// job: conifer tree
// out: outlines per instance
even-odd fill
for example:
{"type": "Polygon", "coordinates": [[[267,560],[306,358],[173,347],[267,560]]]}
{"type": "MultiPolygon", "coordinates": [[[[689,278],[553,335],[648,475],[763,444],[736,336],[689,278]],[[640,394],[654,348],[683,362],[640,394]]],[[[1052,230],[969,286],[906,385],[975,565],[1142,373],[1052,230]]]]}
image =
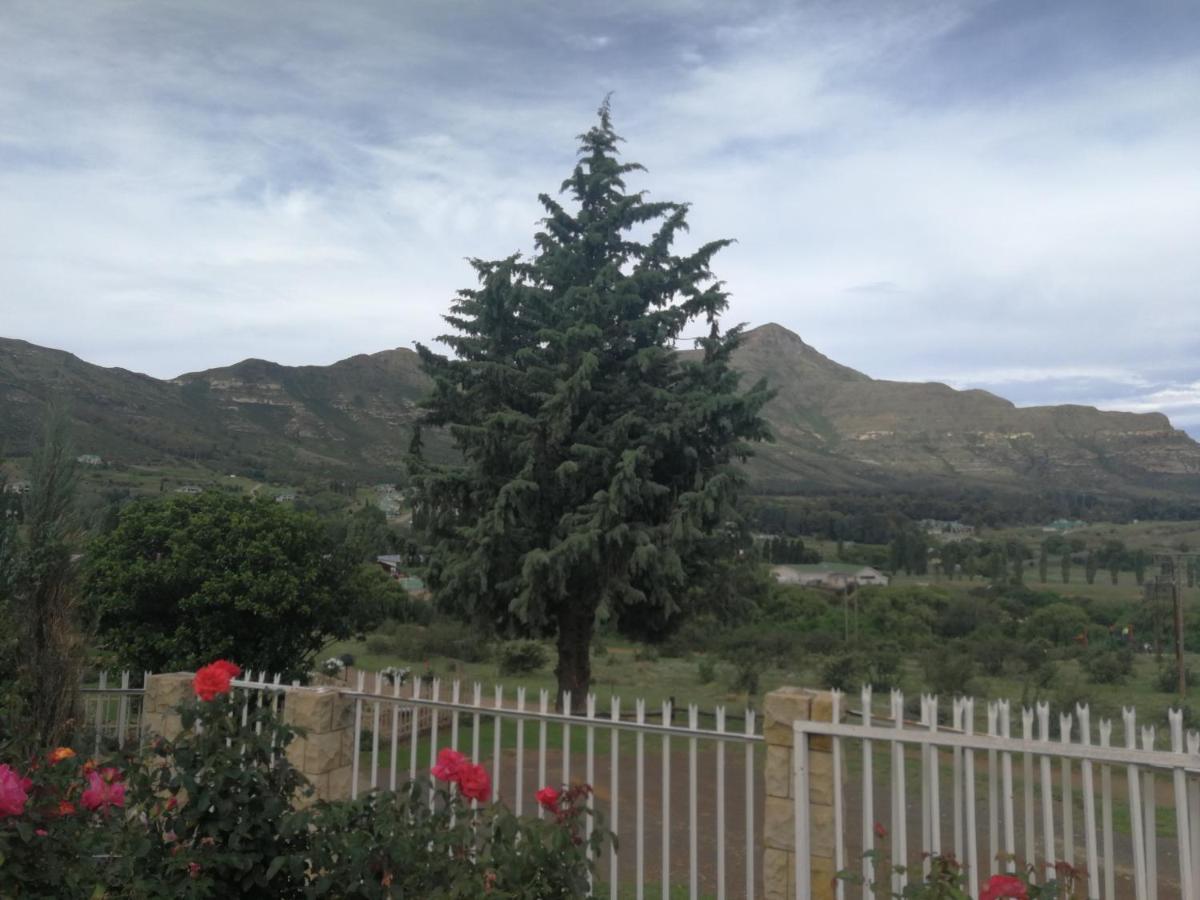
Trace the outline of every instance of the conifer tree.
{"type": "Polygon", "coordinates": [[[721,331],[718,320],[729,298],[710,270],[711,259],[729,241],[715,240],[684,256],[672,252],[673,240],[686,229],[686,204],[647,201],[642,192],[627,191],[624,178],[643,167],[619,160],[607,100],[599,111],[599,122],[581,137],[580,158],[561,188],[573,209],[544,193],[539,198],[547,213],[532,256],[472,261],[480,286],[460,292],[445,319],[455,331],[438,339],[454,351],[445,357],[419,345],[424,370],[435,382],[424,422],[446,428],[462,455],[461,465],[433,465],[414,457],[411,461],[415,502],[423,509],[430,552],[429,579],[441,604],[499,633],[556,635],[558,685],[580,706],[590,685],[590,642],[597,620],[614,620],[624,631],[652,637],[667,632],[683,613],[690,571],[724,542],[742,476],[734,465],[750,453],[746,442],[769,437],[759,412],[771,394],[762,381],[743,394],[730,362],[741,328],[721,331]],[[675,346],[698,319],[708,332],[695,340],[696,352],[682,358],[675,346]]]}

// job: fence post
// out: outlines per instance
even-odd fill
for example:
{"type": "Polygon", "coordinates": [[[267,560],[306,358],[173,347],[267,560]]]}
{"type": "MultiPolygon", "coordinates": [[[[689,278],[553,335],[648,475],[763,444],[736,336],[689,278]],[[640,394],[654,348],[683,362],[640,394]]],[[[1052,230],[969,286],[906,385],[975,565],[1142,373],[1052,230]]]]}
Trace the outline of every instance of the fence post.
{"type": "Polygon", "coordinates": [[[305,731],[304,736],[297,736],[288,747],[287,754],[290,761],[314,786],[316,800],[350,799],[354,755],[357,750],[357,736],[354,732],[354,701],[333,687],[290,688],[285,699],[283,722],[305,731]]]}
{"type": "Polygon", "coordinates": [[[144,686],[142,728],[145,735],[153,735],[171,740],[177,737],[182,729],[180,717],[175,708],[194,696],[192,683],[193,673],[166,673],[147,675],[144,686]]]}
{"type": "MultiPolygon", "coordinates": [[[[784,687],[767,694],[764,700],[764,736],[766,745],[763,874],[765,899],[782,900],[796,896],[795,874],[797,848],[794,811],[793,756],[793,722],[798,721],[832,721],[834,705],[832,693],[792,687],[784,687]]],[[[832,740],[829,736],[809,736],[809,865],[812,900],[832,900],[836,895],[833,765],[832,740]]]]}

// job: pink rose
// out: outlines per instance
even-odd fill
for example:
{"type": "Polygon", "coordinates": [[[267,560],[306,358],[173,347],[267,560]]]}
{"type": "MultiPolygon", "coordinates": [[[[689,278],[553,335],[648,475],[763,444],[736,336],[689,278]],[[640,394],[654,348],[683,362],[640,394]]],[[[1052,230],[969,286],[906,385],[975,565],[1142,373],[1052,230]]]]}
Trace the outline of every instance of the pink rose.
{"type": "Polygon", "coordinates": [[[23,813],[32,784],[29,779],[21,778],[16,771],[6,764],[0,764],[0,819],[8,817],[18,816],[23,813]]]}
{"type": "Polygon", "coordinates": [[[125,786],[121,781],[121,773],[114,768],[107,767],[98,772],[94,771],[87,776],[89,787],[81,794],[81,802],[87,809],[95,811],[112,807],[124,807],[125,786]]]}

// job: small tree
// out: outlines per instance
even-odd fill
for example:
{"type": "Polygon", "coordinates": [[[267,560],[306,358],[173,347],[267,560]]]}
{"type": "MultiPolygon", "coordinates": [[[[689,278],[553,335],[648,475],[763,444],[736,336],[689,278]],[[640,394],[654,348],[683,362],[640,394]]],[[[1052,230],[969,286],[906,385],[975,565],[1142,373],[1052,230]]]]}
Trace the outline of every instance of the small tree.
{"type": "Polygon", "coordinates": [[[1091,585],[1094,584],[1095,579],[1098,569],[1098,562],[1096,555],[1093,551],[1088,551],[1086,555],[1085,566],[1085,576],[1087,584],[1091,585]]]}
{"type": "Polygon", "coordinates": [[[23,526],[14,532],[8,524],[0,525],[5,533],[0,540],[0,589],[6,589],[7,627],[16,644],[17,717],[22,721],[23,737],[44,748],[67,740],[77,711],[79,681],[84,657],[84,645],[78,626],[76,580],[72,556],[80,537],[75,513],[76,465],[69,437],[69,423],[65,414],[55,407],[48,411],[43,439],[33,456],[31,486],[23,507],[23,526]]]}
{"type": "Polygon", "coordinates": [[[158,671],[191,670],[217,657],[235,659],[255,668],[297,676],[306,671],[306,661],[331,638],[346,637],[362,621],[349,587],[354,566],[347,552],[332,543],[324,526],[313,516],[270,501],[210,492],[198,496],[136,502],[122,512],[117,529],[92,543],[86,591],[100,638],[126,667],[158,671]]]}
{"type": "Polygon", "coordinates": [[[1045,544],[1042,544],[1039,554],[1038,566],[1039,572],[1039,579],[1042,584],[1046,583],[1048,579],[1048,553],[1045,544]]]}
{"type": "Polygon", "coordinates": [[[1071,568],[1071,556],[1069,551],[1064,549],[1060,561],[1061,583],[1066,584],[1070,582],[1071,568]]]}
{"type": "Polygon", "coordinates": [[[1146,570],[1148,562],[1148,555],[1145,550],[1138,549],[1133,556],[1133,568],[1136,582],[1140,587],[1144,582],[1146,570]]]}
{"type": "Polygon", "coordinates": [[[531,259],[473,260],[481,287],[461,292],[446,319],[457,333],[440,338],[456,354],[450,359],[419,346],[423,367],[435,383],[426,422],[446,427],[463,455],[463,465],[435,467],[413,458],[413,482],[430,541],[430,580],[440,603],[497,631],[557,635],[559,687],[582,705],[590,683],[589,647],[597,618],[615,618],[620,628],[641,636],[660,636],[680,620],[692,567],[721,544],[714,532],[737,520],[734,504],[742,476],[734,464],[749,453],[745,442],[768,436],[758,412],[770,396],[763,382],[742,394],[729,358],[739,341],[739,328],[721,334],[718,322],[728,297],[710,271],[710,261],[728,241],[709,242],[690,255],[675,255],[671,244],[686,227],[687,205],[647,201],[641,192],[627,192],[624,178],[642,167],[619,161],[607,101],[596,125],[581,137],[580,160],[562,187],[577,208],[570,210],[548,195],[539,197],[547,213],[531,259]],[[674,345],[697,319],[708,329],[691,356],[682,358],[674,345]],[[645,226],[658,227],[648,241],[638,239],[645,226]]]}

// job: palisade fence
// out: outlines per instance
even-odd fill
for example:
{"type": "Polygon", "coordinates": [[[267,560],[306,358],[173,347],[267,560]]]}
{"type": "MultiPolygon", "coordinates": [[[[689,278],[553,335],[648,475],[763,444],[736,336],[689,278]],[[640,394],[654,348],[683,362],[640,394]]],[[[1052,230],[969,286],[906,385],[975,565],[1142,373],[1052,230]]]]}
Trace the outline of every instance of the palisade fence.
{"type": "MultiPolygon", "coordinates": [[[[533,796],[540,787],[583,782],[594,787],[587,804],[603,827],[618,835],[617,849],[597,861],[597,876],[608,896],[663,897],[753,897],[761,895],[762,782],[755,768],[764,743],[754,709],[734,717],[721,707],[704,714],[694,704],[678,711],[668,703],[651,710],[642,699],[628,705],[615,695],[603,711],[590,693],[582,713],[555,712],[549,690],[505,692],[505,687],[415,678],[406,683],[383,674],[356,672],[351,683],[335,688],[352,717],[350,769],[344,793],[353,799],[370,790],[396,788],[429,769],[440,748],[453,747],[489,769],[494,796],[518,813],[545,815],[533,796]]],[[[127,733],[114,723],[115,707],[141,693],[142,688],[113,689],[106,679],[84,688],[89,734],[111,736],[127,733]]],[[[243,709],[265,702],[286,710],[289,692],[310,690],[252,673],[232,685],[245,693],[243,709]]],[[[570,696],[562,706],[571,710],[570,696]]]]}
{"type": "MultiPolygon", "coordinates": [[[[905,696],[861,694],[859,709],[849,709],[844,694],[805,692],[833,709],[830,716],[791,715],[784,724],[772,709],[773,694],[766,696],[768,742],[753,709],[736,719],[722,708],[704,714],[696,707],[652,709],[614,697],[603,707],[589,694],[582,713],[555,712],[549,692],[416,678],[407,683],[359,671],[347,682],[313,690],[258,673],[233,682],[243,694],[243,710],[262,703],[286,713],[293,692],[337,700],[343,731],[316,736],[345,748],[342,779],[326,782],[329,797],[355,797],[375,789],[393,789],[429,769],[439,749],[453,746],[490,770],[494,795],[515,811],[543,815],[532,796],[540,786],[584,782],[595,788],[589,805],[618,837],[618,850],[597,861],[602,890],[610,896],[873,898],[872,883],[897,892],[929,871],[931,856],[951,855],[967,867],[970,897],[991,874],[1032,869],[1038,881],[1050,879],[1063,862],[1078,871],[1090,900],[1200,900],[1200,734],[1184,730],[1182,713],[1172,710],[1164,743],[1153,727],[1139,727],[1134,710],[1124,709],[1119,739],[1108,719],[1093,724],[1086,705],[1054,716],[1046,703],[1017,711],[1007,703],[955,698],[948,706],[922,695],[919,720],[905,720],[905,696]],[[788,866],[763,865],[786,846],[788,866]],[[841,870],[863,878],[864,885],[827,876],[841,870]]],[[[161,720],[161,710],[146,712],[142,689],[124,674],[84,687],[85,729],[99,748],[129,746],[161,720]]]]}
{"type": "Polygon", "coordinates": [[[1020,709],[1019,736],[1008,701],[986,703],[986,733],[976,733],[976,702],[970,698],[953,699],[949,726],[940,723],[938,697],[922,696],[919,722],[904,721],[904,695],[891,692],[889,717],[873,716],[871,690],[863,689],[859,710],[846,710],[862,724],[841,722],[844,696],[834,691],[832,722],[794,722],[795,895],[804,900],[814,895],[809,847],[815,846],[813,747],[832,754],[833,853],[836,869],[856,872],[864,886],[839,882],[835,896],[876,896],[868,885],[881,881],[897,893],[930,872],[931,857],[950,854],[968,868],[970,897],[979,898],[980,884],[994,874],[1031,870],[1039,883],[1060,876],[1063,862],[1078,871],[1087,898],[1175,898],[1195,900],[1200,892],[1200,734],[1184,730],[1182,712],[1169,711],[1168,749],[1158,749],[1155,727],[1138,727],[1134,709],[1124,709],[1122,742],[1114,741],[1112,721],[1101,719],[1094,730],[1086,704],[1052,721],[1048,704],[1020,709]],[[860,791],[849,790],[847,772],[854,771],[860,791]]]}

